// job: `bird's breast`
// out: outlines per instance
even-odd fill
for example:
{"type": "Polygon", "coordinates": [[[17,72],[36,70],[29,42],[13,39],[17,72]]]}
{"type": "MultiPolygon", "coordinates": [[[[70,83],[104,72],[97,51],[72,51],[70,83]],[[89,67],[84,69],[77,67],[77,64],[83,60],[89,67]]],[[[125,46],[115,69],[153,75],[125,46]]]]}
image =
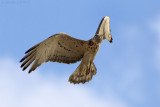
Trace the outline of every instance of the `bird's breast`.
{"type": "Polygon", "coordinates": [[[96,43],[89,43],[88,48],[87,50],[93,52],[97,52],[99,48],[99,45],[96,43]],[[91,46],[91,44],[92,44],[92,45],[91,46]]]}

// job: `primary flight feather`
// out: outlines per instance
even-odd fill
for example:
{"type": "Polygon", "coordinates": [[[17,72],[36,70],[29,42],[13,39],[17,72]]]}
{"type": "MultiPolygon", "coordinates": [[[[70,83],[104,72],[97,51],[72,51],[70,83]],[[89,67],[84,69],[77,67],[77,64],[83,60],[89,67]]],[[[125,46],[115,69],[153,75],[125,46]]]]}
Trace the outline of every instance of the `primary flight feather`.
{"type": "Polygon", "coordinates": [[[97,70],[95,66],[93,61],[97,53],[99,48],[102,41],[102,40],[106,39],[110,42],[112,42],[112,39],[110,29],[110,18],[107,16],[103,18],[100,23],[96,33],[94,37],[87,41],[77,39],[70,36],[64,33],[60,33],[56,34],[41,42],[31,48],[25,52],[26,55],[19,61],[22,62],[21,68],[22,67],[24,71],[29,65],[33,62],[32,66],[30,67],[29,72],[30,73],[33,71],[43,63],[46,62],[50,61],[52,62],[67,63],[65,64],[75,63],[78,61],[82,60],[80,64],[77,68],[72,74],[69,78],[69,80],[70,82],[75,84],[78,83],[84,83],[89,81],[93,78],[91,77],[96,74],[97,70]]]}

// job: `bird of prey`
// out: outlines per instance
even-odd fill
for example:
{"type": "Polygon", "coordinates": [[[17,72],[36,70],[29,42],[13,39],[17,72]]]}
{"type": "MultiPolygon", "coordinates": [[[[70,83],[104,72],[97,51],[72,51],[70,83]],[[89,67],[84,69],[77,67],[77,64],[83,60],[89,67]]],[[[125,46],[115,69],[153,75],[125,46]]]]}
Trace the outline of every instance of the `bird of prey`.
{"type": "Polygon", "coordinates": [[[30,67],[29,72],[30,73],[33,71],[43,63],[50,61],[53,62],[66,63],[64,64],[76,63],[77,61],[81,61],[80,65],[77,68],[70,76],[69,78],[69,82],[75,84],[83,83],[88,82],[92,79],[92,76],[96,74],[97,70],[93,61],[99,49],[102,40],[107,39],[111,44],[112,40],[112,39],[110,27],[110,18],[107,16],[105,16],[101,21],[95,34],[94,37],[87,41],[74,38],[64,33],[59,33],[52,36],[34,46],[25,52],[26,55],[19,61],[22,62],[21,68],[22,67],[24,71],[29,65],[33,62],[32,66],[30,67]]]}

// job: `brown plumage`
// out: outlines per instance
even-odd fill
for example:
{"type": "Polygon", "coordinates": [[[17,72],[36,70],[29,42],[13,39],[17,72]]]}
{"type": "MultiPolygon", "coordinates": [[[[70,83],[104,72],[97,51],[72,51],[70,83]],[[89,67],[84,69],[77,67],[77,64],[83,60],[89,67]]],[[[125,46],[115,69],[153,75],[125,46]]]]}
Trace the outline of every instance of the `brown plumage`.
{"type": "MultiPolygon", "coordinates": [[[[97,70],[93,62],[94,59],[98,51],[100,45],[102,41],[106,35],[102,35],[97,34],[91,39],[87,41],[77,39],[70,36],[64,33],[58,33],[60,34],[56,34],[41,42],[31,48],[25,52],[26,55],[19,61],[22,62],[21,68],[22,67],[24,71],[29,65],[33,62],[32,66],[30,67],[29,72],[30,73],[33,71],[43,63],[46,62],[50,61],[52,62],[67,63],[65,64],[75,63],[78,61],[82,60],[80,64],[77,68],[69,78],[69,80],[70,82],[75,84],[78,83],[84,83],[89,81],[93,78],[91,77],[96,74],[97,70]]],[[[112,40],[112,38],[108,39],[111,40],[112,40]]],[[[101,27],[97,28],[100,29],[100,28],[101,27]]]]}

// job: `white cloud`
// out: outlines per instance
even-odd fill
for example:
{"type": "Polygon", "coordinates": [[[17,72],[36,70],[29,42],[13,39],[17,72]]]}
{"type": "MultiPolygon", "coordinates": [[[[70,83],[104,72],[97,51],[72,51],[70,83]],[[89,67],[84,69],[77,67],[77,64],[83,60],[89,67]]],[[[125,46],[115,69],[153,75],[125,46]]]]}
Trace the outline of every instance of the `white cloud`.
{"type": "Polygon", "coordinates": [[[51,75],[42,75],[37,71],[29,75],[25,72],[22,72],[18,65],[15,61],[10,58],[0,58],[0,69],[1,67],[0,74],[0,107],[65,107],[89,107],[87,106],[94,107],[128,107],[124,103],[116,98],[107,98],[104,96],[99,96],[95,91],[91,89],[86,87],[86,85],[73,85],[66,81],[68,79],[65,79],[61,80],[55,76],[51,75]]]}

